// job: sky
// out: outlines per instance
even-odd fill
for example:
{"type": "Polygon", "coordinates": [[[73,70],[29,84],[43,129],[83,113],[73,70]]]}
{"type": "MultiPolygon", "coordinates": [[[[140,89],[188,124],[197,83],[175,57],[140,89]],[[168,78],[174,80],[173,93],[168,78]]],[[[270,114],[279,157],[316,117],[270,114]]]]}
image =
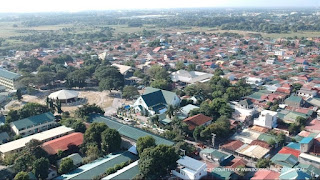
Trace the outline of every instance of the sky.
{"type": "Polygon", "coordinates": [[[59,11],[76,12],[90,10],[103,10],[126,9],[144,9],[167,8],[179,8],[202,7],[316,7],[320,8],[320,0],[162,0],[158,1],[152,0],[1,0],[0,7],[0,13],[15,12],[61,12],[59,11]]]}

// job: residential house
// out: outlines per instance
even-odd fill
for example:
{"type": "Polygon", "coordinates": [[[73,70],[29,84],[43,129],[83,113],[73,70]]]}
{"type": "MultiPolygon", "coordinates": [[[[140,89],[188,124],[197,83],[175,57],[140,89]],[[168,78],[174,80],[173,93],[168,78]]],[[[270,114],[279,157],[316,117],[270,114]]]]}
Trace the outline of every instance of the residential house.
{"type": "Polygon", "coordinates": [[[299,91],[298,89],[297,95],[302,97],[309,98],[313,98],[317,96],[318,92],[316,90],[312,90],[300,89],[299,91]]]}
{"type": "Polygon", "coordinates": [[[132,76],[133,76],[134,70],[131,66],[122,65],[118,64],[113,64],[111,65],[117,67],[122,75],[124,75],[124,78],[128,78],[132,76]]]}
{"type": "Polygon", "coordinates": [[[189,104],[183,107],[181,107],[181,112],[180,110],[181,114],[185,117],[188,117],[189,112],[195,109],[199,109],[199,107],[191,104],[189,104]]]}
{"type": "Polygon", "coordinates": [[[251,179],[252,180],[268,180],[272,179],[275,180],[279,179],[280,173],[275,171],[273,171],[266,169],[261,169],[257,171],[251,179]]]}
{"type": "Polygon", "coordinates": [[[136,112],[140,113],[145,116],[158,114],[162,114],[166,112],[168,106],[171,105],[175,107],[178,107],[180,103],[180,98],[173,92],[168,91],[149,87],[148,86],[145,90],[144,94],[139,97],[136,101],[133,106],[136,112]]]}
{"type": "Polygon", "coordinates": [[[249,77],[246,79],[246,83],[252,85],[260,86],[263,85],[264,81],[262,78],[256,77],[249,77]]]}
{"type": "Polygon", "coordinates": [[[20,76],[20,75],[6,70],[1,68],[0,69],[0,85],[5,86],[7,89],[14,90],[18,88],[19,88],[19,83],[18,85],[17,81],[20,76]]]}
{"type": "Polygon", "coordinates": [[[70,149],[78,147],[83,144],[83,133],[77,132],[75,132],[53,140],[46,142],[41,145],[42,149],[48,153],[50,155],[54,155],[58,153],[60,151],[66,151],[70,149]]]}
{"type": "Polygon", "coordinates": [[[250,119],[256,115],[258,113],[255,108],[253,103],[250,99],[246,99],[239,102],[233,102],[235,101],[230,102],[232,108],[235,110],[233,116],[237,116],[235,117],[233,117],[237,120],[245,120],[250,119]]]}
{"type": "Polygon", "coordinates": [[[184,156],[177,161],[178,167],[174,170],[172,170],[172,174],[182,179],[188,180],[191,179],[197,180],[207,175],[207,167],[206,163],[202,162],[187,156],[184,156]]]}
{"type": "Polygon", "coordinates": [[[286,99],[285,100],[285,104],[289,105],[287,106],[296,107],[302,107],[304,104],[304,100],[299,96],[295,96],[293,95],[291,96],[286,99]]]}
{"type": "Polygon", "coordinates": [[[220,163],[224,161],[229,155],[220,151],[219,151],[215,149],[209,148],[207,148],[200,151],[200,156],[202,159],[214,162],[220,163]]]}
{"type": "Polygon", "coordinates": [[[266,60],[266,64],[269,65],[275,64],[277,60],[275,59],[277,58],[269,58],[266,60]]]}
{"type": "Polygon", "coordinates": [[[188,126],[189,130],[193,131],[196,127],[201,126],[206,126],[210,124],[211,124],[213,119],[210,117],[206,116],[202,114],[197,114],[199,115],[195,115],[184,120],[183,120],[188,126]]]}
{"type": "Polygon", "coordinates": [[[259,118],[254,119],[254,125],[256,125],[264,127],[271,129],[277,127],[277,112],[272,111],[268,110],[263,110],[260,115],[259,118]]]}
{"type": "Polygon", "coordinates": [[[281,171],[281,173],[279,177],[280,180],[289,180],[287,179],[293,180],[310,179],[311,179],[311,176],[307,173],[302,170],[298,170],[297,168],[282,168],[281,171]]]}
{"type": "Polygon", "coordinates": [[[52,128],[56,126],[57,124],[55,121],[55,117],[51,112],[47,112],[42,114],[30,117],[16,121],[15,121],[9,124],[13,132],[17,135],[26,136],[30,135],[47,130],[52,128]]]}
{"type": "Polygon", "coordinates": [[[204,73],[205,72],[192,71],[181,70],[171,73],[171,78],[173,82],[182,82],[188,84],[193,84],[199,82],[206,82],[210,80],[213,75],[214,74],[204,73]]]}
{"type": "Polygon", "coordinates": [[[298,162],[298,157],[297,159],[294,155],[288,154],[278,154],[280,153],[277,154],[271,158],[271,160],[276,166],[277,167],[282,167],[291,168],[295,166],[298,162]]]}
{"type": "Polygon", "coordinates": [[[316,168],[320,168],[320,157],[313,155],[312,155],[305,153],[301,153],[299,156],[299,162],[301,162],[301,163],[315,166],[316,168]]]}
{"type": "Polygon", "coordinates": [[[313,144],[314,139],[311,137],[306,137],[304,138],[299,142],[300,146],[300,150],[302,153],[309,152],[309,151],[313,144]]]}

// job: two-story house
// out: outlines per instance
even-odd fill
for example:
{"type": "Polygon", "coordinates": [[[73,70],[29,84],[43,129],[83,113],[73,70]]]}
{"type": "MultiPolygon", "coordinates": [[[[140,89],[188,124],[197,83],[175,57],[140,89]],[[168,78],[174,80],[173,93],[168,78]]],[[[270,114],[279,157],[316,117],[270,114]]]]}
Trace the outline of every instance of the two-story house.
{"type": "Polygon", "coordinates": [[[254,119],[254,125],[259,125],[257,126],[265,127],[271,129],[277,127],[277,112],[267,110],[263,110],[260,115],[259,118],[254,119]]]}

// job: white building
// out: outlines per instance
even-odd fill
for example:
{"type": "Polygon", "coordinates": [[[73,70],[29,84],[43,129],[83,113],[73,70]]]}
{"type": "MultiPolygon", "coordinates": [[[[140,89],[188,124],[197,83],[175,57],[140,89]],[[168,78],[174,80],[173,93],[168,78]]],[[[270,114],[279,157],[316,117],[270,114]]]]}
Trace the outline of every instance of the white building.
{"type": "Polygon", "coordinates": [[[145,116],[157,114],[162,114],[166,112],[167,108],[167,106],[171,105],[175,107],[179,106],[180,104],[180,98],[173,92],[168,91],[155,88],[147,87],[145,90],[144,94],[139,97],[136,101],[133,106],[136,112],[140,113],[145,116]]]}
{"type": "Polygon", "coordinates": [[[316,167],[316,168],[320,168],[320,157],[312,155],[305,153],[301,153],[299,156],[299,162],[305,164],[310,164],[316,167]]]}
{"type": "Polygon", "coordinates": [[[183,82],[189,84],[193,84],[197,82],[206,82],[210,80],[213,75],[214,74],[204,73],[205,72],[191,71],[180,70],[175,72],[174,71],[171,75],[171,78],[173,82],[179,82],[177,81],[183,82]]]}
{"type": "Polygon", "coordinates": [[[256,125],[264,127],[271,129],[277,127],[277,112],[267,110],[263,110],[260,115],[259,118],[254,119],[254,125],[256,125]]]}
{"type": "Polygon", "coordinates": [[[0,85],[5,86],[7,89],[14,90],[18,88],[17,80],[20,76],[20,75],[6,70],[1,68],[0,69],[0,85]]]}
{"type": "Polygon", "coordinates": [[[251,100],[247,99],[246,99],[244,100],[243,100],[239,102],[231,102],[231,106],[234,110],[235,108],[235,113],[240,114],[240,116],[252,116],[257,113],[256,108],[255,110],[254,105],[251,100]]]}
{"type": "Polygon", "coordinates": [[[60,126],[55,128],[39,133],[26,137],[16,140],[0,145],[0,154],[2,157],[3,158],[9,154],[12,153],[16,153],[22,151],[26,144],[27,143],[33,139],[43,142],[49,141],[62,136],[72,133],[74,130],[65,126],[60,126]]]}
{"type": "Polygon", "coordinates": [[[246,83],[249,84],[259,86],[263,85],[264,81],[262,78],[254,77],[249,77],[246,79],[246,83]]]}
{"type": "Polygon", "coordinates": [[[273,53],[277,56],[284,56],[285,52],[286,51],[276,51],[273,53]]]}
{"type": "Polygon", "coordinates": [[[56,126],[57,124],[55,121],[55,116],[50,112],[46,113],[45,113],[27,118],[16,121],[10,123],[10,126],[13,132],[17,135],[26,136],[30,135],[47,130],[56,126]]]}
{"type": "Polygon", "coordinates": [[[189,179],[196,180],[200,179],[203,177],[207,175],[207,167],[206,163],[204,163],[195,159],[191,158],[187,156],[185,156],[183,157],[177,161],[178,165],[179,166],[175,169],[177,170],[172,170],[172,174],[182,179],[191,180],[189,179]]]}
{"type": "Polygon", "coordinates": [[[317,96],[317,91],[313,90],[309,90],[301,89],[297,92],[298,96],[299,96],[307,98],[312,98],[316,96],[317,96]]]}
{"type": "Polygon", "coordinates": [[[267,64],[271,65],[276,63],[276,59],[274,58],[269,58],[266,60],[266,64],[267,64]]]}

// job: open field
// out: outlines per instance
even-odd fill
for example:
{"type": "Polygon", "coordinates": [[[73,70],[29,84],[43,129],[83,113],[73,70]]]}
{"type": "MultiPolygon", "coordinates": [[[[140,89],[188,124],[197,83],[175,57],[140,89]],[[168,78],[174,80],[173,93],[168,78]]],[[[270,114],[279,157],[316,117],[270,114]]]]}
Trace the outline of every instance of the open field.
{"type": "MultiPolygon", "coordinates": [[[[79,91],[79,98],[86,98],[88,104],[96,104],[104,109],[111,106],[114,98],[109,96],[109,91],[105,91],[101,92],[97,91],[79,91]]],[[[29,102],[32,102],[41,104],[45,105],[46,103],[46,98],[49,93],[44,94],[40,96],[24,95],[23,96],[22,102],[16,101],[18,100],[13,101],[7,106],[7,110],[20,109],[22,104],[29,102]]],[[[72,106],[66,107],[68,106],[63,106],[62,109],[63,111],[67,111],[71,112],[76,110],[79,106],[72,106]]]]}

